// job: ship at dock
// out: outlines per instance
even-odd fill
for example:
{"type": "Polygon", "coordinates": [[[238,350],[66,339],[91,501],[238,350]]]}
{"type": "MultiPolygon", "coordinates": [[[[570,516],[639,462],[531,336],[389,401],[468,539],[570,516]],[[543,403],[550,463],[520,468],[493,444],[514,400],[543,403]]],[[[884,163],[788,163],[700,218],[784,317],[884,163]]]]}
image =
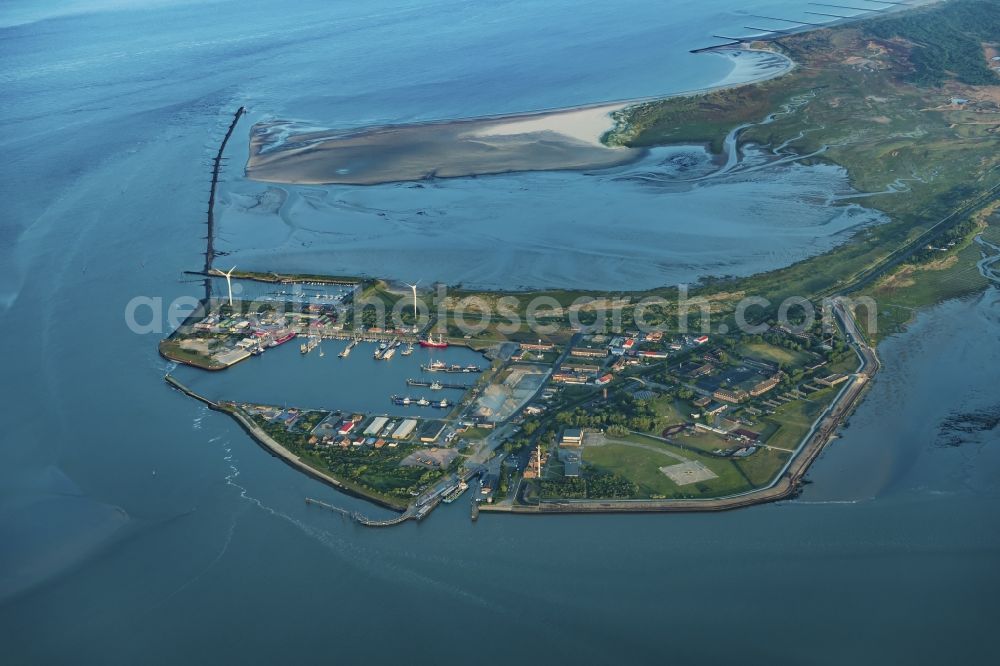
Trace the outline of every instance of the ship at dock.
{"type": "Polygon", "coordinates": [[[406,380],[407,386],[429,388],[434,391],[447,389],[454,390],[466,391],[474,387],[474,384],[463,384],[438,381],[432,381],[410,378],[406,380]]]}
{"type": "Polygon", "coordinates": [[[390,360],[398,348],[401,344],[399,340],[395,340],[390,343],[383,342],[378,347],[374,353],[374,359],[379,360],[390,360]]]}
{"type": "Polygon", "coordinates": [[[427,365],[421,365],[421,369],[426,372],[462,373],[481,373],[483,369],[479,366],[473,365],[446,364],[441,361],[434,361],[427,365]]]}
{"type": "Polygon", "coordinates": [[[465,481],[462,481],[453,489],[443,496],[442,501],[449,504],[453,502],[461,496],[469,487],[465,481]]]}
{"type": "Polygon", "coordinates": [[[449,343],[443,340],[443,338],[439,333],[437,340],[434,340],[430,335],[425,339],[419,341],[420,347],[441,349],[449,347],[449,343]]]}
{"type": "Polygon", "coordinates": [[[296,333],[293,331],[280,335],[271,342],[268,346],[273,348],[285,343],[296,337],[296,333]]]}
{"type": "Polygon", "coordinates": [[[303,355],[307,354],[317,347],[320,343],[321,339],[317,336],[310,336],[306,343],[300,344],[300,351],[303,355]]]}
{"type": "Polygon", "coordinates": [[[348,344],[343,351],[339,353],[339,358],[344,358],[348,357],[353,349],[358,343],[358,339],[352,339],[348,344]]]}
{"type": "Polygon", "coordinates": [[[454,406],[454,402],[446,399],[438,400],[430,400],[425,397],[415,398],[405,396],[393,395],[391,398],[393,404],[401,406],[409,406],[430,407],[438,409],[446,409],[454,406]]]}

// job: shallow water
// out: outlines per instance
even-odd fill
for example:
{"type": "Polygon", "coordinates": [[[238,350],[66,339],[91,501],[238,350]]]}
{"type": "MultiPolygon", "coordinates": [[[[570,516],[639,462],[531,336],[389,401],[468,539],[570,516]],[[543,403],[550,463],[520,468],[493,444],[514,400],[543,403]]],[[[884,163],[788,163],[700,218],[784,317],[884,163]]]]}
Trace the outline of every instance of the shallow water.
{"type": "Polygon", "coordinates": [[[840,244],[853,232],[885,218],[859,205],[830,206],[830,198],[851,193],[844,170],[828,166],[776,165],[749,173],[738,172],[706,178],[712,166],[703,150],[696,148],[664,148],[633,164],[607,171],[526,173],[371,186],[276,186],[236,179],[228,182],[221,203],[219,249],[229,254],[228,261],[261,270],[304,270],[323,265],[333,274],[374,275],[409,281],[431,278],[451,284],[490,288],[562,287],[567,288],[635,290],[695,281],[709,275],[747,275],[785,266],[840,244]],[[284,203],[267,212],[256,203],[265,196],[284,203]]]}

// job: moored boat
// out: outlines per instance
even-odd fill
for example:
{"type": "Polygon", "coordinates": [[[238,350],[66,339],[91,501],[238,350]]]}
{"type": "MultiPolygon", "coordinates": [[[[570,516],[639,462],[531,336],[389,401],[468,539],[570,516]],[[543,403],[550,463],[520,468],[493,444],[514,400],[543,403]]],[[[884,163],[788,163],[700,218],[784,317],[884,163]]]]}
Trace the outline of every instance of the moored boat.
{"type": "Polygon", "coordinates": [[[443,340],[443,338],[439,333],[437,340],[434,340],[430,335],[425,339],[419,341],[420,346],[428,348],[438,348],[440,349],[449,347],[449,343],[443,340]]]}

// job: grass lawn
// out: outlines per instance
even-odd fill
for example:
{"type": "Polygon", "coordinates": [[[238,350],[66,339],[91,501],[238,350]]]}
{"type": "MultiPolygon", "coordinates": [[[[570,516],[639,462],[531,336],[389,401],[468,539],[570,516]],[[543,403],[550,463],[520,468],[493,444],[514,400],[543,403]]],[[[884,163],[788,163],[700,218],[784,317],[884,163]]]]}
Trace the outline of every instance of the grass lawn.
{"type": "Polygon", "coordinates": [[[652,406],[658,416],[667,420],[668,425],[673,425],[688,422],[690,418],[689,414],[693,411],[698,411],[690,409],[685,410],[685,404],[666,396],[661,396],[653,400],[652,406]]]}
{"type": "Polygon", "coordinates": [[[641,497],[694,498],[721,496],[749,489],[749,485],[738,469],[730,460],[698,455],[649,438],[630,435],[619,443],[609,443],[602,446],[584,447],[583,458],[585,463],[617,474],[637,484],[641,497]],[[690,460],[698,460],[716,474],[717,478],[682,486],[678,486],[659,470],[660,467],[681,463],[674,455],[690,460]],[[628,443],[642,444],[643,449],[628,443]]]}
{"type": "Polygon", "coordinates": [[[849,354],[845,355],[843,359],[834,362],[826,366],[824,370],[820,370],[818,376],[822,377],[825,374],[851,374],[857,371],[860,366],[860,361],[857,355],[853,351],[849,354]]]}
{"type": "Polygon", "coordinates": [[[734,462],[755,487],[763,486],[769,483],[789,458],[791,454],[770,449],[759,449],[748,458],[736,459],[734,462]]]}
{"type": "Polygon", "coordinates": [[[690,434],[680,434],[673,438],[678,443],[687,446],[693,447],[707,452],[711,452],[720,449],[728,449],[734,446],[715,433],[699,430],[697,430],[690,434]]]}
{"type": "Polygon", "coordinates": [[[461,433],[461,437],[470,440],[482,440],[489,436],[494,431],[489,429],[474,427],[468,429],[463,433],[461,433]]]}
{"type": "Polygon", "coordinates": [[[788,403],[780,408],[772,415],[762,421],[775,427],[773,434],[762,442],[766,445],[783,449],[794,450],[799,444],[814,422],[836,394],[843,386],[810,394],[809,400],[799,400],[788,403]]]}
{"type": "Polygon", "coordinates": [[[776,363],[788,368],[806,365],[812,358],[808,353],[799,351],[790,350],[764,342],[757,343],[747,343],[740,345],[739,350],[740,355],[768,362],[776,363]]]}

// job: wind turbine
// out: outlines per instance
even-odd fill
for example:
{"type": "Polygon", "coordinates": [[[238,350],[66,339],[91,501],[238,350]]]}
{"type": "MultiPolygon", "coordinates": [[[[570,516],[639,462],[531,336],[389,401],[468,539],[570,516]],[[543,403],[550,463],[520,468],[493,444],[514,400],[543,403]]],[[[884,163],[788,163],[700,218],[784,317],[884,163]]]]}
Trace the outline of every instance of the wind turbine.
{"type": "Polygon", "coordinates": [[[233,307],[233,300],[231,278],[231,273],[235,270],[236,266],[234,265],[229,272],[222,274],[226,276],[225,277],[227,282],[229,307],[233,307]]]}
{"type": "Polygon", "coordinates": [[[417,317],[418,308],[417,307],[417,287],[419,284],[419,279],[418,282],[413,284],[409,284],[403,283],[412,290],[413,295],[413,299],[414,317],[417,317]]]}
{"type": "Polygon", "coordinates": [[[414,330],[416,331],[418,327],[417,322],[418,317],[417,298],[417,286],[419,283],[419,279],[416,283],[412,284],[404,283],[412,290],[413,296],[414,322],[414,330]]]}

